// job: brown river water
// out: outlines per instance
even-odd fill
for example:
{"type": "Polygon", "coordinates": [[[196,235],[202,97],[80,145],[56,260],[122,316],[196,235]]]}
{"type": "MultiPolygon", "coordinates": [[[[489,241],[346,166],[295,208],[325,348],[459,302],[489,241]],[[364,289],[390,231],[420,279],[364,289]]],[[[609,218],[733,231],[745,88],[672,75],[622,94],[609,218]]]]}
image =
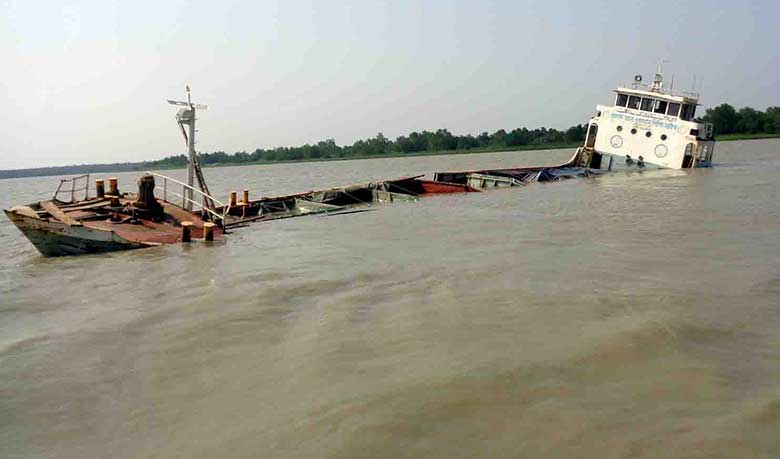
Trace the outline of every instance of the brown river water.
{"type": "MultiPolygon", "coordinates": [[[[714,168],[688,171],[616,172],[600,176],[475,194],[450,195],[382,206],[373,212],[279,220],[234,231],[223,243],[163,247],[104,255],[43,259],[3,215],[0,222],[0,458],[329,457],[542,457],[581,458],[712,457],[778,457],[780,453],[780,140],[718,143],[714,168]]],[[[556,163],[568,159],[573,150],[561,150],[220,168],[204,171],[215,194],[248,187],[254,197],[433,171],[556,163]]],[[[0,180],[0,208],[48,197],[59,180],[55,177],[0,180]]],[[[138,174],[119,174],[121,188],[131,189],[138,174]]]]}

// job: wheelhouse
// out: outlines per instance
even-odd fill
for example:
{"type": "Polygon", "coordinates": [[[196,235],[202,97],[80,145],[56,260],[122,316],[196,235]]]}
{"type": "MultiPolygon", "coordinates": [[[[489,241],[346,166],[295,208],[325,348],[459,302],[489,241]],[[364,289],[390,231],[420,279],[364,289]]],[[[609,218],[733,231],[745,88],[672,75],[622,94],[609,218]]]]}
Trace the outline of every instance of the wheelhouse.
{"type": "Polygon", "coordinates": [[[714,146],[712,125],[695,119],[699,98],[699,93],[672,90],[664,87],[660,66],[651,84],[643,84],[641,75],[635,75],[633,84],[617,86],[613,105],[597,105],[596,115],[590,120],[579,164],[595,169],[612,169],[613,165],[642,168],[647,167],[671,168],[675,169],[710,166],[714,146]]]}
{"type": "Polygon", "coordinates": [[[690,121],[694,120],[697,104],[696,99],[685,97],[678,97],[655,93],[648,93],[641,91],[625,88],[619,88],[616,93],[615,107],[631,109],[635,110],[678,118],[684,121],[690,121]]]}

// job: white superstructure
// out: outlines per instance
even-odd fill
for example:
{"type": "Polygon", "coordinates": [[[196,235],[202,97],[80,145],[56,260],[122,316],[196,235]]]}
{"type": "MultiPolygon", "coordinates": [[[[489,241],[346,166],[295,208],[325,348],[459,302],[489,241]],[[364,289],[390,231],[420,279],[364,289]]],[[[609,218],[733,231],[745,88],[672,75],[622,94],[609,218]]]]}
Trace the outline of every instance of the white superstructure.
{"type": "Polygon", "coordinates": [[[696,121],[695,116],[700,94],[689,92],[675,92],[665,88],[660,68],[651,85],[642,84],[642,76],[636,75],[633,85],[617,87],[614,106],[597,106],[597,114],[589,122],[585,145],[590,152],[587,165],[592,168],[603,169],[642,167],[653,167],[679,169],[710,166],[714,147],[712,125],[696,121]]]}

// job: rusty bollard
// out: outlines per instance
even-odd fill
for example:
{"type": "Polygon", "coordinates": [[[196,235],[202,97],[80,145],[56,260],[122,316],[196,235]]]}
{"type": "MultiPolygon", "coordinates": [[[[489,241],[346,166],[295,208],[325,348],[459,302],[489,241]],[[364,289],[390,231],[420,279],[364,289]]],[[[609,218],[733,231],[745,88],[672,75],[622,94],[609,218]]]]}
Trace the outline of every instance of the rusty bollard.
{"type": "Polygon", "coordinates": [[[118,183],[118,179],[115,177],[111,177],[108,179],[109,185],[109,189],[108,194],[115,196],[119,196],[118,183]]]}
{"type": "Polygon", "coordinates": [[[231,207],[236,207],[237,201],[237,192],[235,191],[231,191],[230,193],[229,202],[231,207]]]}
{"type": "Polygon", "coordinates": [[[138,191],[137,200],[133,203],[135,207],[144,211],[154,217],[159,218],[164,215],[163,207],[157,200],[154,195],[155,183],[154,175],[147,174],[142,176],[138,180],[138,191]]]}
{"type": "Polygon", "coordinates": [[[249,205],[249,191],[248,189],[244,189],[243,192],[243,202],[245,205],[249,205]]]}
{"type": "Polygon", "coordinates": [[[214,229],[216,225],[214,223],[210,222],[206,222],[203,226],[203,240],[209,242],[213,241],[214,239],[214,229]]]}
{"type": "Polygon", "coordinates": [[[182,221],[181,224],[182,231],[181,234],[181,241],[184,242],[191,242],[192,233],[192,229],[193,223],[188,221],[182,221]]]}
{"type": "Polygon", "coordinates": [[[96,179],[95,182],[96,190],[96,194],[97,198],[104,198],[105,196],[105,191],[104,180],[102,179],[96,179]]]}

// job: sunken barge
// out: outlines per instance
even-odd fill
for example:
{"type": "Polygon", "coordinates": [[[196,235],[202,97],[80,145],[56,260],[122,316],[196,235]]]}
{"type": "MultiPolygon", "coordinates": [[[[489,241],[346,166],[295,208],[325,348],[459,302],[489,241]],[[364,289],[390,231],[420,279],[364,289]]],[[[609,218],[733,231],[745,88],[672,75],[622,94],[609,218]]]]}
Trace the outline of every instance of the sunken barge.
{"type": "Polygon", "coordinates": [[[558,180],[563,177],[588,175],[587,170],[571,167],[568,163],[560,166],[453,172],[438,172],[432,181],[419,176],[377,181],[278,197],[264,197],[250,201],[248,190],[244,190],[242,200],[237,200],[237,192],[231,192],[227,203],[223,203],[216,198],[175,179],[147,171],[138,181],[138,193],[119,192],[117,178],[110,178],[108,191],[104,190],[104,180],[96,179],[96,197],[89,197],[89,175],[62,180],[54,198],[4,210],[6,215],[44,256],[75,255],[132,249],[187,242],[195,240],[212,241],[222,239],[230,230],[254,223],[316,214],[358,212],[386,203],[414,201],[423,197],[439,194],[477,192],[490,188],[522,186],[532,182],[558,180]],[[198,203],[186,197],[188,191],[201,198],[198,203]],[[74,199],[74,193],[84,191],[84,199],[74,199]],[[72,198],[62,197],[64,188],[72,198]],[[88,185],[76,187],[83,181],[88,185]]]}
{"type": "Polygon", "coordinates": [[[430,180],[423,175],[384,180],[282,196],[250,199],[248,190],[244,190],[239,201],[237,192],[231,192],[226,202],[222,202],[210,193],[195,151],[195,131],[196,112],[208,107],[191,102],[190,90],[187,86],[187,101],[167,100],[170,104],[181,107],[175,116],[186,145],[188,161],[186,183],[158,173],[147,172],[138,179],[138,192],[121,192],[117,178],[108,178],[108,190],[103,179],[95,179],[94,197],[90,196],[91,183],[89,175],[61,180],[52,198],[4,210],[5,214],[44,256],[75,255],[133,249],[201,240],[210,241],[220,240],[231,230],[254,223],[315,214],[359,212],[383,203],[406,202],[437,194],[479,192],[487,189],[524,186],[532,182],[555,181],[564,178],[586,176],[613,167],[613,161],[601,161],[612,152],[598,150],[596,120],[594,116],[584,143],[565,164],[551,166],[436,172],[430,180]]]}

